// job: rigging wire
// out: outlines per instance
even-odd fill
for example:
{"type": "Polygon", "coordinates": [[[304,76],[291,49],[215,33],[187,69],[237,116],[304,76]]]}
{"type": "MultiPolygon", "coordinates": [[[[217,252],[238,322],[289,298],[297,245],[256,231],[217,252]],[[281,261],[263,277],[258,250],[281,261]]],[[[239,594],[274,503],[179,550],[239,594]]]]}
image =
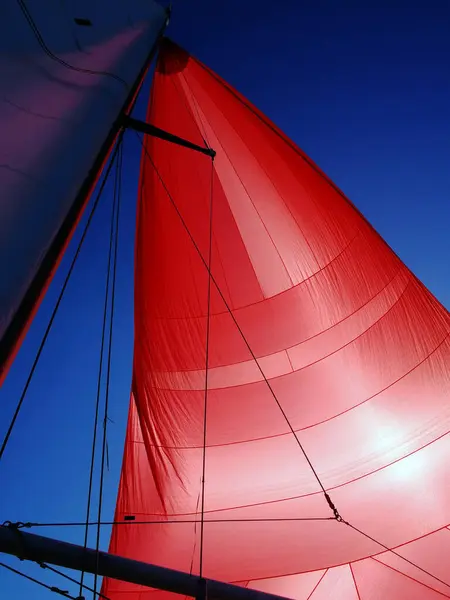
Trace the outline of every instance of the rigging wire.
{"type": "MultiPolygon", "coordinates": [[[[199,519],[173,519],[161,520],[144,520],[100,521],[91,521],[87,523],[84,521],[66,522],[46,522],[42,523],[36,522],[18,523],[4,522],[3,526],[18,528],[55,527],[73,527],[78,526],[83,527],[87,524],[90,526],[137,525],[148,525],[153,524],[157,525],[176,524],[187,524],[200,523],[199,519]]],[[[270,517],[268,518],[242,518],[220,519],[205,519],[205,523],[233,523],[240,522],[244,523],[255,522],[291,522],[331,521],[335,521],[334,517],[270,517]]]]}
{"type": "MultiPolygon", "coordinates": [[[[93,428],[92,443],[87,501],[86,512],[86,522],[83,547],[87,549],[89,529],[89,521],[91,508],[96,446],[97,440],[97,433],[101,392],[101,385],[103,369],[103,359],[106,335],[110,281],[111,264],[113,252],[113,244],[116,206],[117,200],[117,195],[114,191],[112,204],[109,243],[109,247],[106,276],[101,341],[100,350],[95,411],[93,428]]],[[[80,595],[84,579],[85,571],[81,571],[80,588],[80,595]]],[[[119,137],[117,143],[119,147],[123,142],[123,131],[119,137]]],[[[116,157],[116,169],[119,159],[119,154],[116,157]]]]}
{"type": "Polygon", "coordinates": [[[47,45],[28,9],[28,8],[24,0],[17,0],[17,2],[33,32],[40,46],[48,57],[70,70],[86,74],[95,75],[101,75],[110,77],[123,84],[128,91],[129,88],[128,83],[121,77],[113,73],[106,71],[98,71],[75,66],[68,63],[52,52],[47,45]]]}
{"type": "Polygon", "coordinates": [[[55,586],[51,586],[45,583],[10,566],[0,561],[0,566],[28,580],[33,582],[42,587],[47,589],[52,592],[56,593],[72,600],[84,600],[82,596],[78,596],[76,597],[69,594],[67,590],[62,590],[55,586]]]}
{"type": "Polygon", "coordinates": [[[209,357],[211,309],[211,267],[212,249],[213,207],[213,192],[214,170],[214,159],[212,156],[211,161],[211,176],[210,187],[209,210],[209,238],[208,261],[207,307],[207,320],[206,331],[205,354],[205,382],[204,405],[203,449],[202,464],[201,495],[201,513],[200,538],[199,575],[202,579],[203,571],[204,530],[205,494],[206,451],[207,433],[207,414],[208,392],[209,357]]]}
{"type": "Polygon", "coordinates": [[[179,218],[202,262],[208,271],[210,275],[211,280],[214,284],[226,308],[230,315],[260,372],[285,421],[288,426],[323,493],[328,505],[333,513],[336,520],[341,521],[343,520],[322,482],[310,459],[298,437],[284,410],[262,368],[244,333],[237,320],[219,285],[208,267],[207,262],[203,256],[201,251],[183,217],[173,197],[167,187],[161,175],[149,153],[140,135],[136,132],[138,138],[146,157],[152,166],[179,218]]]}
{"type": "MultiPolygon", "coordinates": [[[[98,522],[101,522],[101,515],[102,509],[105,466],[107,454],[107,430],[108,416],[112,350],[114,313],[115,303],[115,295],[117,268],[117,262],[119,231],[119,223],[121,196],[122,174],[123,150],[122,142],[119,147],[118,158],[116,165],[116,169],[114,185],[114,194],[116,209],[115,220],[114,243],[114,252],[112,266],[112,278],[111,299],[109,329],[109,337],[107,367],[104,414],[100,479],[98,511],[98,522]]],[[[96,593],[97,588],[99,559],[100,531],[100,526],[97,526],[96,544],[97,556],[97,568],[94,577],[94,590],[96,593]]]]}
{"type": "MultiPolygon", "coordinates": [[[[53,586],[48,586],[42,582],[28,575],[9,566],[4,563],[0,563],[0,565],[28,579],[53,591],[70,598],[74,598],[69,595],[67,591],[57,588],[53,586]]],[[[44,562],[34,561],[43,569],[48,570],[60,576],[69,581],[78,585],[79,581],[70,576],[56,568],[44,562]]],[[[79,596],[76,597],[76,600],[80,600],[84,598],[82,595],[83,588],[88,591],[94,592],[94,589],[84,584],[80,590],[79,596]]],[[[110,600],[108,597],[100,593],[97,593],[97,596],[102,598],[105,600],[110,600]]]]}
{"type": "MultiPolygon", "coordinates": [[[[59,570],[48,564],[43,562],[36,562],[41,568],[49,570],[74,583],[78,585],[80,582],[76,579],[59,570]]],[[[80,599],[84,597],[82,595],[82,590],[84,589],[92,592],[105,600],[111,600],[106,596],[99,592],[95,592],[95,590],[84,583],[81,587],[79,597],[80,599]]]]}
{"type": "MultiPolygon", "coordinates": [[[[401,554],[395,548],[391,548],[355,526],[344,520],[344,524],[365,537],[383,548],[386,552],[390,552],[419,570],[449,588],[450,584],[401,554]]],[[[216,519],[206,520],[206,522],[217,523],[246,522],[275,522],[298,521],[336,521],[333,517],[301,517],[297,518],[278,518],[256,519],[216,519]]],[[[17,523],[12,523],[7,521],[2,525],[19,529],[23,528],[40,527],[84,526],[85,522],[35,523],[25,523],[21,522],[17,523]]],[[[121,521],[103,522],[99,525],[110,525],[155,524],[184,523],[198,523],[198,520],[183,520],[163,521],[121,521]]],[[[54,570],[64,576],[69,577],[56,570],[54,570]]],[[[92,525],[99,523],[89,523],[92,525]]],[[[375,553],[372,557],[379,553],[375,553]]],[[[48,568],[52,568],[47,565],[48,568]]],[[[85,586],[86,589],[90,589],[85,586]]]]}
{"type": "MultiPolygon", "coordinates": [[[[240,522],[244,523],[259,522],[285,522],[335,521],[334,517],[275,517],[271,518],[259,518],[209,519],[205,519],[205,523],[233,523],[240,522]]],[[[93,521],[88,523],[89,526],[141,525],[148,525],[153,524],[157,525],[176,524],[189,524],[200,523],[199,519],[180,520],[182,519],[171,519],[167,520],[153,520],[137,521],[133,520],[113,521],[93,521]]],[[[76,522],[30,523],[20,523],[18,528],[51,527],[65,527],[86,526],[86,521],[76,522]]],[[[6,526],[10,522],[6,522],[2,525],[6,526]]]]}
{"type": "Polygon", "coordinates": [[[210,271],[208,264],[202,254],[165,183],[140,136],[137,135],[146,156],[152,166],[164,189],[175,209],[196,250],[209,273],[209,275],[233,320],[258,367],[270,391],[281,411],[289,427],[304,455],[321,488],[326,500],[334,515],[334,518],[329,518],[344,524],[380,546],[385,550],[392,553],[427,575],[444,585],[450,588],[450,584],[446,582],[412,561],[406,558],[394,549],[392,549],[342,518],[323,485],[309,458],[291,425],[272,388],[246,338],[214,277],[210,271]]]}
{"type": "Polygon", "coordinates": [[[118,146],[117,144],[112,154],[102,182],[98,191],[97,196],[94,202],[74,256],[51,316],[32,365],[30,372],[23,389],[14,413],[0,448],[0,461],[2,458],[15,425],[40,358],[66,289],[79,255],[96,210],[118,151],[118,146]]]}

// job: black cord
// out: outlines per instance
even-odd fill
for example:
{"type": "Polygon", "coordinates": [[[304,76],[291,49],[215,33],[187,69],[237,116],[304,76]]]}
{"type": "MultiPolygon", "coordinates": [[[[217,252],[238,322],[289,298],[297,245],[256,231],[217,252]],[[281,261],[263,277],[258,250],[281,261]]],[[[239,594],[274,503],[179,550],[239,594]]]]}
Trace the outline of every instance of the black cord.
{"type": "MultiPolygon", "coordinates": [[[[119,225],[121,194],[123,150],[123,144],[120,144],[120,148],[116,165],[116,173],[114,185],[114,194],[116,207],[115,222],[114,253],[112,267],[112,278],[111,301],[109,329],[109,338],[105,401],[105,409],[103,427],[102,452],[101,461],[100,482],[98,512],[98,522],[101,523],[101,516],[103,497],[104,475],[107,450],[107,427],[108,417],[111,365],[113,334],[113,329],[117,264],[118,243],[119,235],[119,225]]],[[[94,577],[94,590],[97,590],[99,558],[100,530],[100,524],[97,527],[96,546],[97,554],[97,568],[94,577]]]]}
{"type": "Polygon", "coordinates": [[[12,572],[49,590],[72,600],[81,600],[80,596],[76,597],[69,594],[68,591],[62,590],[54,586],[51,586],[37,579],[11,567],[3,562],[0,562],[0,566],[1,566],[12,572]]]}
{"type": "Polygon", "coordinates": [[[78,72],[93,75],[101,75],[110,77],[123,84],[128,90],[129,86],[128,83],[123,79],[113,73],[105,71],[98,71],[74,66],[68,63],[55,54],[49,49],[29,11],[24,1],[25,0],[17,0],[18,3],[40,46],[48,57],[57,62],[66,68],[78,72]]]}
{"type": "MultiPolygon", "coordinates": [[[[104,302],[102,331],[100,349],[96,399],[92,441],[87,502],[86,511],[86,523],[83,547],[87,548],[88,541],[90,512],[91,508],[95,456],[97,437],[98,420],[101,394],[101,385],[103,369],[103,361],[106,333],[110,279],[111,263],[113,252],[113,244],[117,196],[114,191],[113,198],[111,216],[110,230],[109,249],[107,265],[104,302]]],[[[83,586],[85,571],[81,570],[80,593],[83,586]]],[[[123,133],[121,133],[117,143],[120,146],[123,142],[123,133]]],[[[116,169],[117,167],[119,154],[116,157],[116,169]]]]}
{"type": "MultiPolygon", "coordinates": [[[[51,566],[46,563],[40,562],[36,562],[41,568],[49,570],[74,583],[78,585],[81,582],[71,577],[65,573],[51,566]]],[[[84,584],[85,585],[81,585],[80,591],[79,598],[83,598],[82,594],[82,590],[84,589],[92,592],[105,600],[111,600],[106,596],[96,591],[92,588],[84,584]]]]}
{"type": "Polygon", "coordinates": [[[96,198],[93,205],[75,254],[56,303],[40,345],[18,403],[11,421],[2,443],[0,450],[0,461],[3,456],[23,403],[47,339],[51,329],[63,297],[80,252],[94,215],[113,164],[116,155],[119,147],[116,145],[107,168],[96,198]]]}
{"type": "MultiPolygon", "coordinates": [[[[240,522],[244,523],[259,522],[291,522],[314,521],[335,521],[334,517],[307,517],[275,518],[254,518],[246,519],[242,518],[228,519],[206,519],[205,523],[229,523],[240,522]]],[[[176,524],[186,524],[201,523],[198,519],[170,519],[166,520],[152,520],[138,521],[134,520],[112,521],[94,521],[87,523],[90,526],[141,525],[149,525],[153,524],[157,525],[176,524]]],[[[20,524],[20,528],[49,527],[63,527],[86,526],[86,521],[78,522],[28,523],[20,524]]],[[[6,526],[10,522],[6,522],[2,525],[6,526]]]]}
{"type": "Polygon", "coordinates": [[[285,421],[296,441],[303,455],[316,479],[323,493],[328,504],[334,515],[336,520],[341,521],[341,517],[320,479],[309,457],[299,439],[284,410],[262,368],[245,335],[215,278],[208,268],[207,262],[203,256],[179,209],[172,196],[140,136],[136,133],[146,156],[152,166],[168,197],[175,209],[201,260],[206,268],[209,272],[211,280],[214,284],[226,308],[230,315],[260,372],[285,421]]]}
{"type": "Polygon", "coordinates": [[[207,434],[207,412],[208,390],[209,358],[210,332],[211,300],[211,268],[212,248],[213,206],[213,192],[214,170],[214,160],[212,157],[211,162],[211,179],[210,184],[209,213],[209,238],[208,261],[207,309],[207,320],[205,350],[205,382],[204,405],[203,449],[202,464],[201,495],[201,514],[200,537],[199,576],[202,577],[203,573],[204,527],[205,495],[206,450],[207,434]]]}

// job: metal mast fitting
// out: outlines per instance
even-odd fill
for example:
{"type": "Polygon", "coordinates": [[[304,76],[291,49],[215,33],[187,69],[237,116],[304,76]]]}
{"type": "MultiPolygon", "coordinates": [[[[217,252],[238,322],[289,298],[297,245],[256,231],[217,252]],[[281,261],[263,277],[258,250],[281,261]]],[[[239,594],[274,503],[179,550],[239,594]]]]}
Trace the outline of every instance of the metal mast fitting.
{"type": "Polygon", "coordinates": [[[200,146],[189,141],[148,123],[133,118],[125,115],[123,117],[122,123],[124,127],[129,128],[141,133],[148,135],[191,149],[204,154],[213,158],[216,156],[216,152],[211,148],[200,146]]]}

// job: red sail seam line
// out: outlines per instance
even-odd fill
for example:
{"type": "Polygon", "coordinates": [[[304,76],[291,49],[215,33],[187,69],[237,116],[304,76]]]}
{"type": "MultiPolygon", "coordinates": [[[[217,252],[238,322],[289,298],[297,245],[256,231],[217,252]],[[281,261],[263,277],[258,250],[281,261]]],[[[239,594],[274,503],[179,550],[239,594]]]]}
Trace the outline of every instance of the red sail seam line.
{"type": "MultiPolygon", "coordinates": [[[[268,303],[282,295],[290,292],[309,282],[321,273],[326,270],[337,260],[341,257],[361,233],[360,230],[329,262],[317,271],[300,282],[291,287],[271,296],[266,297],[261,300],[256,301],[246,305],[241,306],[233,310],[234,313],[244,310],[265,302],[268,303]]],[[[349,315],[337,323],[338,324],[365,306],[374,298],[378,295],[401,273],[407,271],[403,264],[398,269],[393,277],[374,296],[349,315]]],[[[155,319],[176,320],[204,319],[206,315],[198,315],[190,317],[177,317],[173,316],[155,317],[155,319]]],[[[217,316],[228,313],[228,310],[213,313],[213,316],[217,316]]],[[[414,276],[408,273],[410,277],[416,279],[414,276]]],[[[314,335],[320,335],[321,332],[314,335]]],[[[323,330],[326,331],[330,328],[323,330]]]]}
{"type": "MultiPolygon", "coordinates": [[[[272,245],[282,264],[291,285],[288,289],[292,289],[295,285],[292,279],[280,252],[276,245],[274,240],[260,214],[249,192],[235,166],[231,160],[227,151],[219,140],[211,123],[207,122],[216,136],[219,147],[215,149],[217,152],[220,147],[224,155],[226,156],[228,161],[236,175],[242,188],[247,196],[257,215],[261,224],[263,227],[272,245]]],[[[239,230],[239,225],[232,216],[239,230]]],[[[253,264],[251,259],[249,255],[250,264],[253,264]]],[[[259,280],[257,276],[257,280],[259,284],[259,280]]],[[[248,249],[246,249],[248,255],[248,249]]],[[[243,241],[245,246],[244,239],[243,241]]],[[[262,291],[264,296],[263,289],[262,291]]],[[[229,308],[229,312],[231,312],[229,308]]]]}
{"type": "MultiPolygon", "coordinates": [[[[349,199],[339,187],[286,135],[269,119],[264,115],[257,108],[252,106],[247,99],[234,90],[229,84],[196,58],[191,55],[196,64],[203,69],[258,118],[265,124],[279,137],[315,171],[325,182],[333,188],[356,213],[360,216],[377,238],[396,258],[419,284],[428,292],[425,286],[403,262],[398,255],[365,217],[362,213],[349,199]]],[[[449,315],[449,311],[436,299],[439,306],[449,315]]]]}
{"type": "Polygon", "coordinates": [[[200,135],[204,143],[205,147],[209,148],[209,144],[208,144],[203,132],[202,132],[190,107],[186,101],[185,95],[179,90],[176,84],[176,78],[169,76],[169,78],[172,83],[174,88],[181,99],[185,107],[188,112],[189,116],[195,124],[200,135]]]}
{"type": "MultiPolygon", "coordinates": [[[[179,90],[174,77],[168,77],[172,83],[174,88],[181,99],[185,107],[188,112],[189,116],[195,124],[199,133],[203,140],[205,147],[210,148],[209,144],[205,138],[196,120],[195,116],[186,101],[186,97],[184,93],[179,90]]],[[[217,241],[213,234],[213,239],[216,250],[216,254],[222,268],[223,275],[230,300],[230,304],[232,304],[231,299],[231,294],[225,274],[225,271],[223,267],[223,263],[220,255],[219,248],[217,241]]],[[[221,313],[213,313],[212,311],[211,315],[219,314],[221,313]]],[[[228,311],[224,311],[223,314],[224,314],[228,311]]],[[[202,317],[203,318],[207,317],[206,316],[202,317]]],[[[198,167],[197,170],[198,173],[198,167]]]]}
{"type": "MultiPolygon", "coordinates": [[[[383,470],[417,453],[450,434],[450,430],[449,430],[439,436],[407,454],[369,472],[334,486],[325,488],[329,491],[333,491],[351,484],[370,476],[383,470]]],[[[206,511],[206,513],[212,513],[251,508],[258,506],[263,506],[300,499],[320,494],[323,492],[319,491],[315,491],[295,496],[268,501],[228,507],[206,511]]],[[[166,516],[188,516],[196,513],[185,513],[173,514],[173,513],[166,516]]],[[[450,524],[440,528],[435,531],[448,527],[450,524]]]]}
{"type": "MultiPolygon", "coordinates": [[[[369,556],[354,560],[350,562],[349,561],[328,566],[321,578],[322,579],[325,575],[327,571],[333,569],[348,565],[351,569],[353,578],[354,576],[352,568],[352,564],[372,560],[410,579],[440,594],[445,597],[450,598],[445,593],[435,589],[415,578],[402,572],[379,560],[374,556],[380,556],[389,552],[387,551],[383,551],[372,556],[369,556]]],[[[270,576],[266,576],[258,578],[253,578],[249,580],[249,583],[268,580],[278,579],[286,577],[290,577],[318,572],[319,572],[323,569],[318,568],[304,571],[284,573],[279,575],[270,576]]],[[[436,577],[430,573],[426,572],[430,577],[436,579],[436,577]]],[[[237,584],[241,583],[241,581],[233,581],[232,583],[237,584]]],[[[439,582],[448,587],[450,585],[444,582],[439,582]]],[[[356,583],[355,584],[358,594],[358,598],[360,598],[356,583]]],[[[413,565],[415,567],[421,569],[413,565]]]]}
{"type": "MultiPolygon", "coordinates": [[[[385,563],[374,557],[370,557],[370,559],[387,568],[425,587],[440,594],[446,598],[450,598],[450,596],[441,591],[426,584],[418,579],[399,570],[395,568],[390,565],[385,563]]],[[[436,577],[430,573],[429,575],[434,579],[436,577]]],[[[450,587],[450,584],[444,583],[444,585],[450,587]]],[[[425,571],[427,574],[429,572],[425,571]]]]}
{"type": "MultiPolygon", "coordinates": [[[[287,352],[289,350],[293,348],[297,348],[315,338],[319,337],[347,320],[356,314],[376,299],[379,295],[383,293],[386,289],[398,276],[400,272],[397,272],[395,276],[375,295],[357,309],[336,323],[318,333],[311,336],[298,343],[265,355],[260,356],[257,358],[261,359],[273,356],[283,351],[287,352]]],[[[382,316],[369,326],[370,327],[359,335],[362,335],[372,327],[390,311],[400,299],[411,282],[409,279],[406,283],[401,295],[397,299],[382,316]]],[[[198,371],[198,369],[188,369],[181,371],[167,371],[167,373],[189,373],[198,371]]],[[[180,390],[169,388],[158,388],[151,386],[151,389],[158,389],[168,391],[180,391],[180,390]]],[[[250,358],[246,360],[233,363],[233,366],[250,362],[250,358]]],[[[239,386],[250,385],[254,383],[259,383],[259,381],[254,381],[243,384],[238,384],[239,386]]],[[[216,368],[226,367],[231,366],[228,364],[218,364],[216,368]]],[[[315,363],[310,363],[296,370],[301,370],[315,363]]],[[[276,379],[290,374],[288,372],[287,374],[275,377],[270,379],[276,379]]],[[[319,359],[320,360],[324,359],[332,355],[330,354],[319,359]]],[[[347,343],[351,343],[358,338],[355,338],[347,343]]],[[[345,347],[345,345],[338,349],[339,350],[345,347]]],[[[213,388],[216,389],[226,389],[224,388],[213,388]]]]}
{"type": "Polygon", "coordinates": [[[326,568],[326,569],[319,579],[319,580],[314,587],[310,594],[308,595],[307,600],[310,600],[322,581],[328,572],[330,568],[326,568]]]}
{"type": "Polygon", "coordinates": [[[181,72],[179,77],[183,79],[191,96],[192,102],[194,106],[196,114],[197,114],[197,118],[201,125],[204,132],[207,143],[210,148],[210,143],[208,137],[205,125],[202,119],[201,120],[198,104],[190,86],[183,72],[181,72]]]}
{"type": "Polygon", "coordinates": [[[350,570],[352,577],[355,589],[357,594],[358,600],[361,600],[361,596],[360,596],[354,573],[352,566],[352,565],[351,561],[349,564],[350,570]]]}
{"type": "MultiPolygon", "coordinates": [[[[329,491],[333,491],[351,484],[377,473],[413,455],[450,434],[450,430],[449,430],[429,442],[405,455],[371,471],[359,476],[334,486],[325,488],[329,491]]],[[[206,512],[210,513],[249,508],[268,505],[283,502],[309,497],[322,493],[321,490],[291,497],[274,500],[263,502],[237,506],[233,506],[224,508],[211,510],[206,512]]],[[[182,513],[178,516],[193,514],[196,513],[182,513]]]]}
{"type": "MultiPolygon", "coordinates": [[[[304,449],[278,399],[270,383],[266,378],[262,369],[252,350],[235,317],[231,311],[215,279],[209,270],[210,277],[228,309],[233,320],[264,378],[268,387],[272,394],[280,410],[293,434],[304,457],[309,465],[328,502],[328,497],[326,493],[325,488],[322,483],[309,458],[304,449]]],[[[159,179],[167,194],[189,236],[203,263],[207,266],[198,246],[195,241],[180,212],[174,200],[155,165],[153,162],[144,145],[142,145],[146,154],[157,174],[159,179]]]]}
{"type": "Polygon", "coordinates": [[[354,526],[349,523],[345,523],[345,525],[358,532],[365,537],[370,540],[381,546],[386,550],[392,553],[405,561],[418,569],[424,573],[430,576],[446,586],[450,588],[450,584],[439,578],[420,566],[409,559],[401,555],[394,549],[392,549],[385,545],[366,533],[354,526]]]}
{"type": "MultiPolygon", "coordinates": [[[[231,129],[233,130],[244,146],[256,161],[268,180],[275,190],[277,194],[282,200],[292,219],[296,224],[311,253],[319,269],[320,263],[312,247],[299,222],[295,217],[292,211],[286,202],[284,197],[279,191],[278,187],[269,175],[256,155],[254,155],[244,139],[228,118],[224,111],[217,105],[215,105],[217,109],[228,124],[231,129]]],[[[323,212],[318,206],[313,196],[309,194],[301,183],[299,182],[300,186],[316,207],[319,213],[323,212]]],[[[199,87],[206,93],[204,87],[196,79],[194,75],[193,78],[199,87]]],[[[357,227],[358,231],[356,235],[361,231],[357,227]]],[[[292,174],[292,170],[288,167],[289,170],[292,174]]]]}
{"type": "MultiPolygon", "coordinates": [[[[206,147],[209,148],[211,147],[208,139],[208,135],[205,129],[204,124],[197,110],[198,120],[202,127],[203,131],[200,130],[199,124],[189,104],[183,91],[183,90],[178,89],[176,82],[181,80],[178,78],[170,77],[170,78],[177,93],[180,97],[190,116],[196,125],[206,147]]],[[[225,273],[225,271],[219,249],[219,245],[215,237],[213,236],[214,243],[216,250],[216,254],[222,269],[223,276],[230,301],[233,305],[231,293],[225,273]]],[[[188,83],[185,81],[188,88],[193,96],[192,92],[188,83]]],[[[222,188],[222,185],[219,180],[219,184],[222,188]]],[[[218,314],[211,312],[211,315],[218,314]]],[[[256,273],[254,273],[256,280],[256,273]]]]}
{"type": "MultiPolygon", "coordinates": [[[[278,575],[259,577],[250,579],[249,582],[264,581],[268,579],[270,580],[282,578],[287,577],[292,577],[298,575],[308,574],[318,572],[323,570],[324,568],[319,568],[315,569],[311,569],[303,571],[299,571],[283,573],[278,575]]],[[[382,564],[385,564],[373,557],[389,553],[386,551],[382,551],[374,555],[370,555],[351,561],[351,563],[348,561],[333,564],[326,567],[326,570],[337,568],[348,565],[366,561],[371,559],[376,560],[382,564]]],[[[237,581],[233,581],[230,583],[238,584],[243,580],[238,580],[237,581]]]]}
{"type": "MultiPolygon", "coordinates": [[[[334,512],[338,514],[331,501],[328,500],[329,497],[319,477],[294,430],[287,416],[277,398],[269,382],[265,377],[263,371],[237,321],[230,309],[214,277],[209,270],[211,279],[216,287],[221,297],[228,309],[233,320],[264,378],[269,389],[295,438],[300,449],[305,459],[309,465],[331,508],[334,512]]],[[[207,266],[198,246],[195,241],[180,212],[174,200],[149,154],[146,149],[145,145],[142,144],[147,157],[155,170],[161,183],[167,194],[189,236],[203,263],[207,266]]]]}
{"type": "MultiPolygon", "coordinates": [[[[423,364],[445,343],[450,334],[449,332],[438,345],[431,352],[412,368],[378,392],[341,412],[315,423],[295,430],[297,432],[303,431],[317,426],[332,420],[345,414],[357,408],[376,397],[406,377],[423,364]]],[[[269,439],[289,435],[289,432],[270,435],[219,444],[209,444],[208,447],[218,447],[269,439]]],[[[200,448],[200,446],[157,446],[169,449],[195,449],[200,448]]],[[[166,388],[157,388],[153,387],[150,389],[156,389],[166,391],[192,391],[190,390],[177,390],[166,388]]],[[[272,380],[288,376],[292,373],[289,373],[278,377],[272,378],[272,380]]],[[[299,371],[316,363],[312,363],[297,370],[299,371]]],[[[249,384],[242,384],[234,387],[242,387],[249,384]]],[[[139,440],[136,440],[136,443],[144,443],[139,440]]],[[[224,388],[213,388],[216,389],[226,389],[224,388]]],[[[256,383],[262,383],[260,380],[256,383]]],[[[329,355],[322,359],[329,357],[329,355]]]]}
{"type": "MultiPolygon", "coordinates": [[[[275,401],[293,434],[296,441],[305,459],[309,465],[317,481],[323,492],[331,510],[337,513],[328,495],[300,441],[294,431],[269,381],[265,378],[264,373],[245,336],[230,308],[222,292],[210,270],[209,275],[225,305],[229,311],[232,318],[243,340],[261,372],[272,395],[275,401]]],[[[201,260],[207,269],[208,266],[204,258],[181,213],[155,165],[144,144],[142,144],[147,157],[155,170],[162,185],[181,222],[193,244],[201,260]]],[[[138,136],[141,142],[141,138],[138,136]]]]}
{"type": "MultiPolygon", "coordinates": [[[[440,531],[449,526],[445,526],[430,533],[399,545],[392,548],[385,549],[372,555],[368,555],[352,561],[350,562],[346,561],[327,566],[326,570],[357,563],[372,559],[389,568],[427,587],[427,585],[406,574],[375,558],[377,556],[381,556],[402,547],[431,535],[440,531]]],[[[323,570],[319,568],[302,571],[289,572],[271,576],[267,576],[256,578],[251,578],[248,582],[263,581],[269,579],[276,579],[309,573],[312,573],[323,570]]],[[[408,562],[431,577],[448,587],[450,585],[428,572],[399,554],[395,553],[399,558],[408,562]]],[[[238,584],[242,583],[242,580],[236,580],[231,583],[238,584]]],[[[449,597],[442,592],[436,591],[445,597],[449,597]]],[[[334,520],[332,517],[328,520],[334,520]]]]}
{"type": "MultiPolygon", "coordinates": [[[[401,559],[406,561],[414,567],[420,570],[432,578],[435,579],[445,586],[450,587],[450,585],[422,568],[403,556],[393,551],[438,532],[448,527],[447,525],[430,533],[399,545],[392,548],[387,547],[381,551],[374,554],[365,556],[350,562],[346,561],[327,566],[326,570],[347,565],[351,567],[351,564],[364,561],[371,559],[423,585],[428,588],[429,586],[421,582],[413,577],[401,572],[380,560],[374,557],[392,552],[401,559]]],[[[269,579],[276,579],[317,572],[323,570],[319,568],[302,571],[289,572],[271,576],[267,576],[249,579],[249,582],[262,581],[269,579]]],[[[243,581],[241,579],[231,582],[235,584],[239,584],[243,581]]],[[[436,591],[445,597],[450,597],[439,591],[435,590],[436,591]]],[[[377,541],[376,544],[381,545],[377,541]]],[[[329,519],[334,521],[333,518],[329,519]]]]}
{"type": "MultiPolygon", "coordinates": [[[[384,314],[375,321],[366,329],[355,337],[342,346],[316,360],[290,372],[273,377],[267,378],[272,381],[280,379],[301,371],[322,361],[339,352],[356,341],[363,336],[380,322],[401,300],[410,282],[408,282],[403,291],[397,299],[384,314]]],[[[150,389],[157,390],[175,392],[198,391],[202,391],[204,388],[167,388],[163,387],[149,386],[150,389]]],[[[262,380],[255,380],[250,382],[214,388],[210,388],[215,390],[220,389],[229,389],[235,387],[242,387],[262,382],[262,380]]],[[[229,367],[251,362],[250,358],[245,361],[240,361],[231,365],[220,365],[214,368],[220,368],[229,367]]],[[[200,371],[197,369],[193,370],[177,371],[168,371],[164,373],[194,373],[200,371]]],[[[279,350],[270,354],[258,357],[258,361],[280,353],[283,351],[279,350]]],[[[309,340],[305,340],[299,344],[286,349],[296,348],[309,340]]],[[[424,361],[441,345],[442,341],[437,348],[432,350],[430,354],[425,357],[424,361]]],[[[423,362],[422,361],[414,366],[412,371],[423,362]]],[[[408,374],[409,371],[400,377],[400,379],[408,374]]],[[[393,385],[397,380],[388,386],[393,385]]]]}

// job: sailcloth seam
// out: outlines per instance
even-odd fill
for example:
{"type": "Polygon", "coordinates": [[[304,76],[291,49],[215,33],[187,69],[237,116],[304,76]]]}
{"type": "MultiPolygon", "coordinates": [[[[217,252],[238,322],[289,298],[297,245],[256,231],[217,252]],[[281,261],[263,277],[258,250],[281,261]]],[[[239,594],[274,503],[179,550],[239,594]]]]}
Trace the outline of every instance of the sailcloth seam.
{"type": "MultiPolygon", "coordinates": [[[[319,270],[318,273],[321,270],[319,261],[306,235],[305,235],[301,225],[293,214],[291,209],[285,201],[285,199],[279,190],[277,185],[269,175],[266,169],[262,164],[257,155],[253,155],[253,158],[257,163],[259,167],[273,187],[283,202],[291,217],[296,224],[316,263],[319,270]]],[[[239,131],[231,122],[224,111],[216,104],[216,108],[227,122],[229,126],[235,133],[251,155],[251,150],[239,131]]],[[[314,199],[309,193],[308,195],[314,204],[316,203],[314,199]]],[[[359,230],[355,236],[355,237],[361,232],[359,230]]],[[[202,87],[200,83],[196,83],[202,87]]],[[[183,77],[186,78],[183,73],[183,77]]]]}
{"type": "MultiPolygon", "coordinates": [[[[226,157],[229,164],[232,168],[239,181],[241,186],[249,200],[255,211],[261,224],[263,227],[272,245],[282,264],[286,274],[291,284],[292,285],[284,290],[291,289],[294,285],[294,283],[278,248],[274,241],[272,236],[269,231],[266,224],[262,218],[260,212],[256,206],[255,203],[235,166],[231,160],[228,153],[220,141],[211,123],[204,117],[214,134],[222,152],[226,157]]],[[[232,215],[239,230],[239,224],[236,220],[233,213],[232,215]]],[[[248,254],[251,263],[253,264],[252,257],[248,254]]],[[[243,242],[247,248],[244,237],[242,238],[243,242]]],[[[271,296],[267,296],[269,299],[271,296]]],[[[228,307],[228,313],[230,310],[228,307]]]]}
{"type": "MultiPolygon", "coordinates": [[[[210,277],[229,312],[243,340],[261,372],[268,387],[275,401],[279,408],[291,431],[306,461],[310,467],[319,485],[330,508],[335,515],[336,519],[340,519],[339,514],[331,499],[321,481],[309,457],[303,447],[277,397],[269,381],[265,378],[264,373],[248,342],[248,341],[238,323],[221,291],[220,287],[210,271],[209,270],[210,277]]],[[[146,155],[157,175],[159,180],[165,191],[181,222],[193,244],[203,264],[207,267],[207,264],[180,211],[150,155],[140,136],[138,137],[146,155]]]]}
{"type": "MultiPolygon", "coordinates": [[[[362,337],[374,327],[395,308],[402,299],[410,282],[408,282],[400,295],[396,300],[380,317],[364,330],[355,337],[336,349],[312,362],[302,366],[287,373],[283,373],[272,377],[268,377],[269,380],[274,380],[282,378],[303,370],[320,362],[339,352],[362,337]]],[[[151,388],[169,391],[191,391],[197,388],[170,388],[160,387],[155,385],[151,388]]],[[[235,363],[228,365],[221,365],[213,369],[219,369],[223,367],[232,367],[247,363],[252,361],[248,360],[235,363]]],[[[242,383],[242,381],[235,385],[241,387],[249,385],[262,381],[258,379],[242,383]]],[[[281,351],[277,351],[266,355],[258,356],[258,361],[281,353],[281,351]]],[[[198,370],[187,370],[186,371],[170,372],[172,371],[165,372],[171,374],[194,373],[198,370]]],[[[285,350],[286,352],[291,349],[299,347],[311,338],[300,343],[285,350]]],[[[323,330],[322,334],[331,329],[339,324],[339,322],[327,330],[323,330]]],[[[424,362],[420,361],[414,368],[424,362]]],[[[222,389],[221,385],[219,387],[213,389],[222,389]]],[[[232,384],[226,387],[234,387],[232,384]]],[[[435,347],[431,354],[437,349],[435,347]]],[[[424,360],[430,356],[429,354],[424,360]]]]}
{"type": "MultiPolygon", "coordinates": [[[[403,572],[396,568],[381,561],[374,556],[373,555],[370,559],[387,568],[417,583],[418,584],[423,586],[438,593],[447,598],[450,598],[450,596],[437,589],[430,586],[421,581],[414,577],[403,572]]],[[[443,584],[449,586],[450,588],[450,584],[443,584]]],[[[375,555],[378,556],[380,555],[375,555]]]]}

